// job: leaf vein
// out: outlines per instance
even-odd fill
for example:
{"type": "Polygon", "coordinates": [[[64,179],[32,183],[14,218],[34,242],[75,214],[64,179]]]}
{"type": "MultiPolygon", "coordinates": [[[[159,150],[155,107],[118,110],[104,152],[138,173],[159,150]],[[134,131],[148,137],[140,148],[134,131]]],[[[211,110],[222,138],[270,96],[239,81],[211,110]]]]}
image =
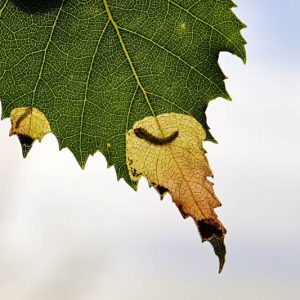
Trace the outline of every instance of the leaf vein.
{"type": "Polygon", "coordinates": [[[60,15],[64,4],[65,0],[62,0],[61,4],[58,10],[58,12],[55,18],[53,25],[51,26],[51,30],[49,38],[47,43],[46,46],[43,51],[44,53],[42,62],[39,73],[38,78],[35,85],[33,92],[32,100],[31,103],[31,107],[33,107],[35,102],[35,95],[42,77],[42,75],[46,61],[47,53],[48,50],[51,42],[52,40],[53,34],[55,29],[60,15]]]}
{"type": "Polygon", "coordinates": [[[176,54],[171,51],[167,49],[163,46],[157,43],[151,39],[143,35],[136,32],[130,30],[124,27],[118,27],[122,30],[140,37],[152,43],[152,44],[165,51],[182,62],[186,65],[192,70],[199,74],[199,75],[207,80],[213,85],[219,89],[222,94],[225,98],[227,97],[219,86],[216,84],[208,77],[186,61],[176,54]]]}
{"type": "Polygon", "coordinates": [[[211,28],[226,39],[229,42],[233,45],[240,54],[240,57],[243,58],[244,58],[244,54],[236,44],[227,36],[215,27],[215,26],[208,23],[202,19],[198,17],[189,11],[190,7],[189,9],[187,9],[181,6],[175,2],[171,0],[166,0],[170,3],[179,8],[187,13],[195,19],[202,23],[203,24],[211,28]]]}
{"type": "Polygon", "coordinates": [[[132,107],[134,100],[135,97],[138,89],[138,85],[137,85],[132,98],[130,102],[130,103],[127,116],[126,125],[126,129],[125,134],[125,136],[128,130],[129,124],[129,119],[132,107]]]}
{"type": "Polygon", "coordinates": [[[156,117],[156,115],[151,104],[146,91],[141,82],[136,71],[133,63],[126,47],[122,37],[118,26],[113,18],[108,5],[107,0],[103,0],[104,5],[107,12],[108,17],[112,24],[116,32],[120,43],[125,55],[128,62],[132,71],[136,81],[141,90],[150,109],[154,117],[156,117]]]}
{"type": "Polygon", "coordinates": [[[85,110],[87,101],[89,85],[92,71],[94,65],[95,59],[97,53],[103,36],[109,23],[109,20],[108,20],[105,25],[101,33],[95,48],[91,61],[87,77],[85,87],[85,93],[82,107],[80,123],[79,140],[80,163],[81,166],[84,166],[85,163],[82,155],[83,151],[82,150],[82,139],[84,119],[85,110]]]}
{"type": "Polygon", "coordinates": [[[0,17],[1,17],[3,12],[7,5],[9,1],[10,0],[6,0],[6,1],[3,6],[0,10],[0,17]]]}

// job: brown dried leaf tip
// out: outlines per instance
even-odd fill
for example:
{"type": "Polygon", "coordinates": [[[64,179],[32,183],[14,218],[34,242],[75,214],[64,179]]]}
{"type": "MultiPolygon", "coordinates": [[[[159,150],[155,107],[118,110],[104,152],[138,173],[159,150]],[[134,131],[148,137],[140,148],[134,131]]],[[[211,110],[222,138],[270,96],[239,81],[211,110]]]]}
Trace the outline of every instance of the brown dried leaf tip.
{"type": "Polygon", "coordinates": [[[126,156],[128,169],[132,180],[138,181],[142,175],[147,178],[151,186],[154,186],[161,196],[168,192],[184,218],[191,216],[194,220],[198,228],[202,241],[209,241],[212,245],[216,254],[219,258],[219,273],[222,270],[225,260],[226,251],[224,241],[224,236],[226,231],[213,209],[222,205],[214,193],[213,189],[213,185],[207,178],[213,175],[208,163],[202,144],[206,136],[204,129],[193,117],[187,115],[174,113],[170,113],[152,117],[147,117],[140,121],[136,122],[131,130],[127,133],[126,140],[126,156]]]}
{"type": "Polygon", "coordinates": [[[22,148],[23,157],[25,158],[28,154],[35,140],[41,141],[44,136],[51,131],[50,126],[47,119],[43,113],[39,110],[35,108],[29,107],[23,107],[21,108],[16,108],[11,111],[11,122],[12,126],[10,131],[10,135],[17,135],[21,144],[22,148]]]}

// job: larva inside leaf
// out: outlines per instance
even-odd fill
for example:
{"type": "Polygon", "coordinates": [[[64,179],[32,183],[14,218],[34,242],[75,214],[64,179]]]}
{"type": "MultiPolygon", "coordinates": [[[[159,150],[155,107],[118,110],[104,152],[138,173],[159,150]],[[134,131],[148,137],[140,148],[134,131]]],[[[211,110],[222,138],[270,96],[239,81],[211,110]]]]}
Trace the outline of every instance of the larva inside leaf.
{"type": "Polygon", "coordinates": [[[145,140],[152,144],[157,145],[165,145],[169,144],[175,140],[178,137],[179,133],[180,132],[176,131],[169,136],[164,138],[160,138],[153,135],[146,130],[146,129],[140,127],[134,129],[134,132],[137,137],[145,140]]]}

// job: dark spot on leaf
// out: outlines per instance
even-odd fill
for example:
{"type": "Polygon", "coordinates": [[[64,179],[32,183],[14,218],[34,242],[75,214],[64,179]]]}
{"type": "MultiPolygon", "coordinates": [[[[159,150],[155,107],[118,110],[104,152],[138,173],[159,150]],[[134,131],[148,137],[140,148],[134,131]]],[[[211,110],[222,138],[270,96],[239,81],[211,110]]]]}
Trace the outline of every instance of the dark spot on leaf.
{"type": "Polygon", "coordinates": [[[19,134],[18,137],[21,144],[23,157],[26,158],[34,142],[34,139],[33,139],[29,136],[19,134]]]}
{"type": "Polygon", "coordinates": [[[213,235],[220,238],[223,237],[226,232],[223,231],[221,225],[213,219],[204,219],[197,222],[198,228],[201,235],[203,241],[208,240],[213,237],[213,235]]]}
{"type": "Polygon", "coordinates": [[[160,185],[156,185],[153,183],[151,183],[150,186],[154,186],[154,187],[156,190],[160,195],[160,199],[162,200],[164,196],[169,190],[166,188],[160,185]]]}
{"type": "Polygon", "coordinates": [[[137,177],[141,175],[142,174],[136,171],[138,170],[134,169],[131,169],[131,172],[134,177],[137,177]]]}
{"type": "Polygon", "coordinates": [[[56,9],[58,9],[61,5],[62,0],[12,0],[13,3],[20,9],[27,13],[43,13],[56,9]]]}
{"type": "Polygon", "coordinates": [[[226,232],[226,229],[219,223],[213,219],[209,218],[210,219],[204,219],[197,222],[198,228],[203,242],[204,241],[209,241],[213,247],[214,251],[216,255],[219,259],[219,274],[222,270],[225,262],[226,248],[224,242],[224,236],[226,232]]]}
{"type": "Polygon", "coordinates": [[[164,195],[167,191],[168,193],[168,189],[160,185],[157,185],[156,188],[158,192],[162,195],[164,195]]]}

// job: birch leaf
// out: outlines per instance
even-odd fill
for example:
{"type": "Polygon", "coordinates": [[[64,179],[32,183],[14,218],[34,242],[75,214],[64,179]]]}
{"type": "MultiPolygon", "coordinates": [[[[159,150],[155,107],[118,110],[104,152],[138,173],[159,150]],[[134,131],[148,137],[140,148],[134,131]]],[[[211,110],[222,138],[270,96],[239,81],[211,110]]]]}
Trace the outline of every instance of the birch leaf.
{"type": "MultiPolygon", "coordinates": [[[[23,0],[0,0],[0,99],[2,106],[2,118],[8,118],[13,110],[17,108],[36,109],[44,115],[58,141],[60,149],[69,148],[83,169],[89,156],[99,151],[105,155],[109,166],[114,165],[118,179],[123,178],[133,188],[137,189],[137,183],[128,170],[126,162],[126,134],[138,121],[150,116],[156,117],[168,113],[183,114],[195,118],[205,132],[206,140],[214,141],[207,124],[205,112],[210,101],[219,97],[230,99],[224,84],[225,76],[217,63],[220,51],[227,51],[246,61],[245,41],[239,32],[245,27],[232,11],[234,4],[231,0],[86,0],[51,0],[45,1],[23,0]]],[[[201,179],[205,187],[198,192],[209,194],[212,185],[202,178],[210,174],[209,168],[202,155],[201,179]]],[[[171,143],[181,140],[181,132],[168,137],[171,143]]],[[[213,196],[209,196],[208,203],[214,207],[219,203],[213,196]]],[[[202,210],[203,217],[199,211],[194,220],[208,220],[202,210]]],[[[184,207],[183,212],[194,217],[188,209],[184,207]]],[[[210,239],[211,243],[219,244],[219,240],[210,239]]],[[[226,230],[218,223],[223,235],[226,230]]],[[[208,239],[202,231],[202,239],[208,239]]],[[[208,223],[203,226],[210,228],[208,223]]],[[[146,134],[140,130],[140,135],[146,134]]]]}
{"type": "Polygon", "coordinates": [[[209,131],[206,121],[205,111],[210,100],[220,97],[230,98],[225,88],[224,81],[225,77],[218,64],[219,51],[228,51],[246,60],[244,41],[239,31],[245,26],[236,18],[231,9],[234,5],[231,0],[139,0],[88,0],[84,1],[68,0],[33,1],[25,0],[0,0],[0,99],[2,103],[2,118],[10,117],[11,110],[20,107],[34,107],[43,113],[49,122],[53,134],[57,137],[61,149],[67,147],[72,151],[80,165],[84,167],[89,156],[99,151],[105,155],[109,165],[114,165],[118,178],[124,178],[131,186],[137,187],[130,179],[126,165],[126,153],[125,135],[135,122],[147,116],[173,112],[191,115],[197,119],[205,129],[208,140],[214,140],[209,131]]]}

